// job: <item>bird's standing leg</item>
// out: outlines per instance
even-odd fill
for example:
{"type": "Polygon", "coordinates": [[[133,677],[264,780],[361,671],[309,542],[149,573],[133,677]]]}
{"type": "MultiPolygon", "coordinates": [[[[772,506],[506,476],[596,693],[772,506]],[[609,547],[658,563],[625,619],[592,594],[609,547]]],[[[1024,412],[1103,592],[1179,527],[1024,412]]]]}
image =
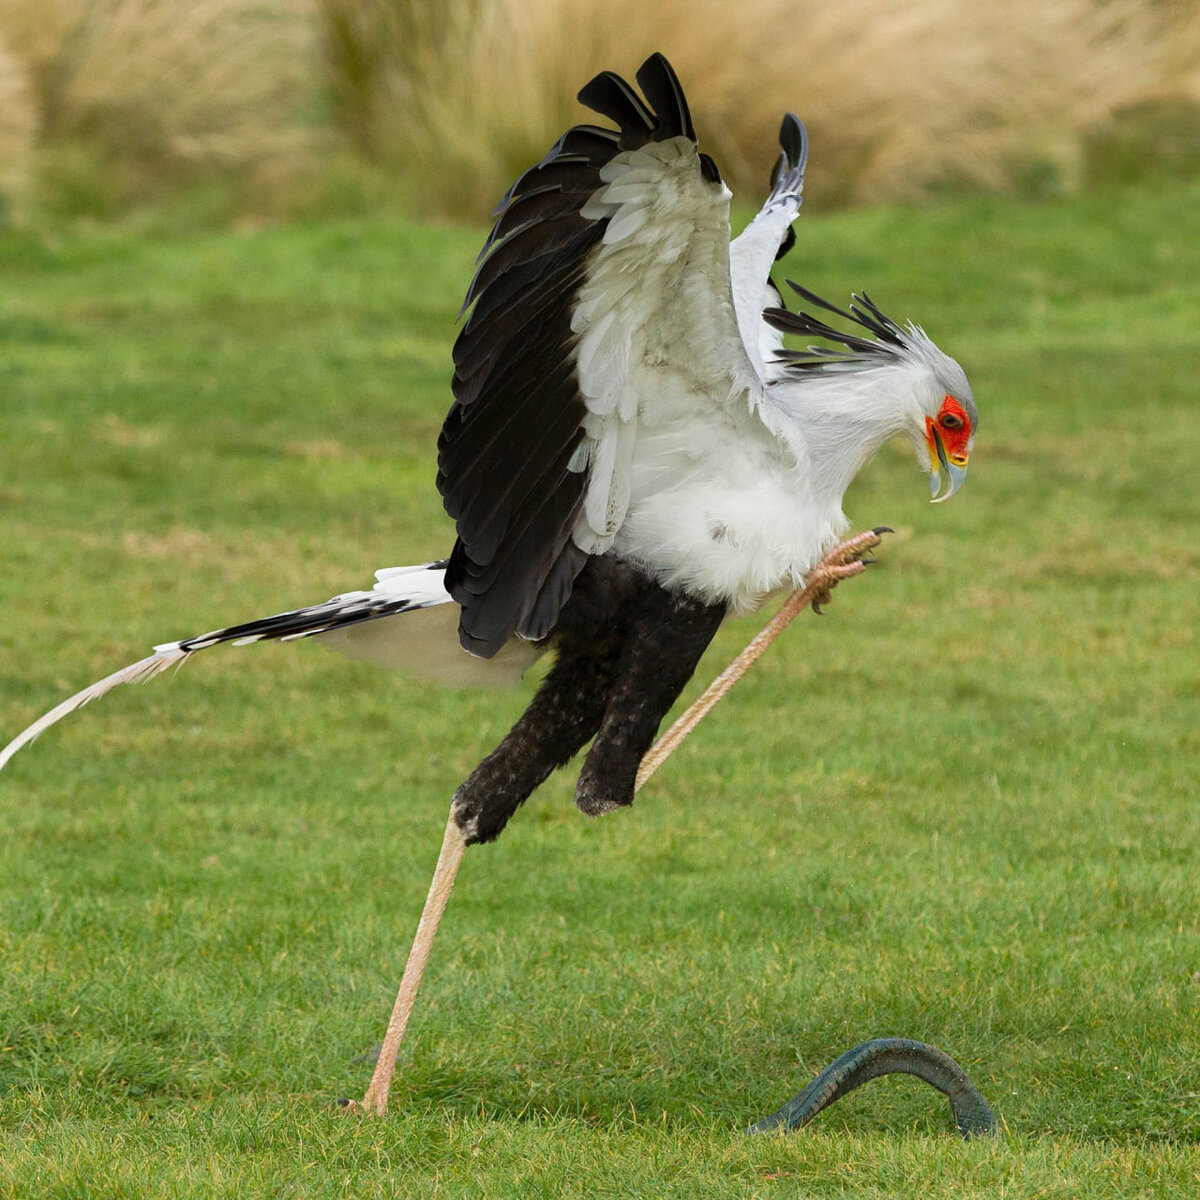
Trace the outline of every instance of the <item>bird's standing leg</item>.
{"type": "Polygon", "coordinates": [[[568,637],[560,646],[557,659],[528,709],[501,743],[456,791],[439,858],[370,1085],[360,1107],[346,1100],[343,1109],[362,1109],[380,1117],[385,1113],[397,1056],[436,932],[467,844],[493,840],[522,802],[557,767],[569,759],[596,730],[601,721],[620,643],[610,637],[580,639],[568,637]]]}
{"type": "Polygon", "coordinates": [[[693,673],[698,662],[726,614],[725,604],[709,604],[650,585],[638,599],[637,610],[617,663],[602,722],[579,778],[575,795],[576,805],[587,815],[598,815],[632,803],[639,764],[655,737],[659,724],[693,673]]]}
{"type": "Polygon", "coordinates": [[[484,759],[454,795],[454,816],[468,843],[494,841],[518,807],[553,770],[567,762],[599,729],[629,633],[649,584],[639,572],[609,555],[590,559],[576,580],[572,594],[562,611],[554,633],[555,661],[533,700],[497,748],[484,759]]]}
{"type": "Polygon", "coordinates": [[[636,770],[663,716],[689,677],[723,617],[724,606],[705,606],[654,587],[648,590],[631,627],[620,621],[610,632],[585,636],[569,633],[560,638],[556,661],[529,707],[500,744],[456,791],[440,855],[373,1076],[360,1108],[379,1116],[384,1115],[399,1049],[436,932],[466,846],[495,839],[519,806],[553,770],[571,758],[605,723],[607,753],[598,778],[628,792],[630,803],[636,770]],[[647,698],[637,706],[638,687],[646,687],[647,698]],[[627,725],[621,718],[632,711],[635,719],[627,725]],[[612,696],[624,697],[614,712],[612,696]]]}
{"type": "MultiPolygon", "coordinates": [[[[385,1114],[395,1063],[437,930],[456,877],[467,844],[454,819],[452,810],[433,877],[373,1074],[360,1108],[378,1116],[385,1114]]],[[[343,1108],[359,1108],[352,1101],[339,1101],[343,1108]]]]}

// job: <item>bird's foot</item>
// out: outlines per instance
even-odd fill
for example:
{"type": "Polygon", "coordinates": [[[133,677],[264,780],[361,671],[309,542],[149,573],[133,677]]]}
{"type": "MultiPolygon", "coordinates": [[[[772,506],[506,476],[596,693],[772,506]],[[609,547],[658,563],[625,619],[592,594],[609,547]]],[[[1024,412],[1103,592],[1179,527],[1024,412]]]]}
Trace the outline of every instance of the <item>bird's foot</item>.
{"type": "Polygon", "coordinates": [[[814,612],[821,616],[822,606],[830,602],[833,588],[841,581],[862,573],[875,560],[867,556],[869,551],[881,543],[883,534],[895,532],[888,527],[881,526],[851,538],[835,547],[806,577],[806,587],[817,587],[811,603],[814,612]]]}
{"type": "Polygon", "coordinates": [[[381,1097],[369,1090],[363,1100],[359,1101],[343,1097],[337,1098],[331,1105],[333,1112],[338,1115],[361,1117],[382,1117],[386,1115],[387,1102],[386,1093],[381,1097]]]}

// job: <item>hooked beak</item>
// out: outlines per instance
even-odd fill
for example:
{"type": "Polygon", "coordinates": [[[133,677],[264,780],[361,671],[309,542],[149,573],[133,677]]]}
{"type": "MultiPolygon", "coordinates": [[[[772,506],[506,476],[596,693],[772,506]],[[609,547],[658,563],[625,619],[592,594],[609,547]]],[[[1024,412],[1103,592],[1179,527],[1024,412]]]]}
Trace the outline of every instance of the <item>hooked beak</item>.
{"type": "Polygon", "coordinates": [[[932,502],[938,503],[947,500],[959,490],[966,478],[968,460],[965,454],[948,456],[941,437],[936,426],[930,421],[927,427],[927,438],[930,460],[930,487],[932,502]],[[940,495],[942,469],[944,470],[948,481],[945,491],[940,495]]]}

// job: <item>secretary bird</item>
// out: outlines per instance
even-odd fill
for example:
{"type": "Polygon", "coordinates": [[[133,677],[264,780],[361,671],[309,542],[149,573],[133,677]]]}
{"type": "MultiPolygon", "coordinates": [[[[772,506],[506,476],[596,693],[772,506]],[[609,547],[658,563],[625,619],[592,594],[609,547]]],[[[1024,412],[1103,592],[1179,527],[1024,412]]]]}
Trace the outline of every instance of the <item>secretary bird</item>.
{"type": "MultiPolygon", "coordinates": [[[[145,680],[215,644],[315,638],[353,657],[406,667],[415,675],[459,684],[513,682],[541,653],[554,652],[554,663],[516,725],[455,792],[442,856],[457,860],[466,845],[493,841],[534,788],[591,740],[574,793],[580,811],[594,816],[631,804],[643,755],[726,614],[755,610],[770,594],[811,581],[818,596],[857,570],[879,530],[834,548],[849,526],[840,506],[850,482],[887,439],[904,435],[928,470],[934,500],[953,496],[964,480],[979,418],[966,374],[917,325],[896,323],[862,293],[844,310],[791,282],[802,301],[852,325],[848,333],[807,312],[788,313],[769,273],[794,242],[808,148],[804,125],[787,115],[769,197],[746,231],[730,242],[730,194],[713,159],[699,150],[684,92],[666,58],[656,53],[636,72],[642,95],[613,72],[600,73],[579,92],[579,100],[617,126],[575,125],[504,196],[462,308],[466,318],[454,347],[453,402],[439,438],[437,484],[458,537],[444,562],[379,571],[373,589],[159,646],[153,654],[65,700],[0,751],[0,765],[60,717],[121,683],[145,680]],[[785,333],[822,341],[805,349],[784,349],[785,333]]],[[[377,1074],[366,1105],[382,1113],[389,1084],[377,1074]]]]}

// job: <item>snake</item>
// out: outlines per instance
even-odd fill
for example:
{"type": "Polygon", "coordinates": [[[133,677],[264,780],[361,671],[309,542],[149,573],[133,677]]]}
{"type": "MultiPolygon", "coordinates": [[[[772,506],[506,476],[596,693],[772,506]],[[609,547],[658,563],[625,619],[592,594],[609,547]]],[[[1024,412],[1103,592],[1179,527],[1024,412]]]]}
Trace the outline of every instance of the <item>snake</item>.
{"type": "Polygon", "coordinates": [[[999,1136],[1000,1128],[995,1114],[960,1066],[948,1055],[933,1045],[906,1038],[878,1038],[863,1042],[842,1054],[821,1072],[800,1092],[776,1111],[747,1129],[747,1134],[758,1134],[781,1130],[789,1131],[799,1129],[843,1096],[875,1078],[896,1073],[905,1073],[917,1076],[947,1096],[957,1129],[964,1140],[999,1136]]]}

